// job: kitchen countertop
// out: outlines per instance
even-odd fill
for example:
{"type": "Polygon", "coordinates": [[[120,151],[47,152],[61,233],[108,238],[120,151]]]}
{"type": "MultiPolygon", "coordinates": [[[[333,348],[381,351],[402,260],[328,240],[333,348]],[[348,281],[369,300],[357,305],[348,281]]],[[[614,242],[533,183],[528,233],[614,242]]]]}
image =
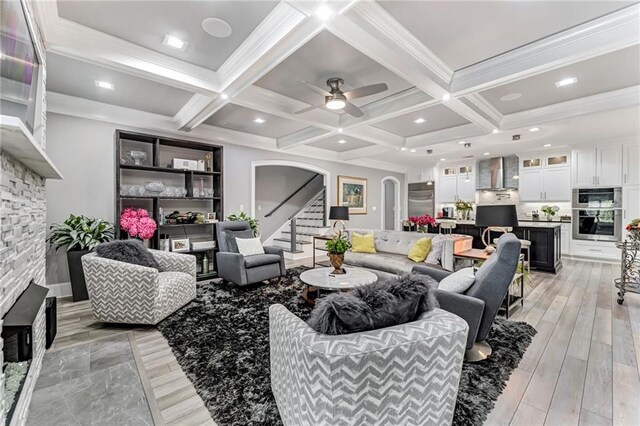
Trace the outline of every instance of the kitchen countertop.
{"type": "MultiPolygon", "coordinates": [[[[570,222],[562,222],[558,220],[550,221],[543,220],[539,221],[527,220],[519,220],[520,224],[520,227],[526,227],[549,228],[553,228],[560,227],[564,223],[570,224],[570,222]]],[[[461,220],[442,218],[436,219],[437,223],[442,220],[447,221],[453,221],[457,224],[466,225],[475,225],[475,221],[471,220],[461,220]]]]}

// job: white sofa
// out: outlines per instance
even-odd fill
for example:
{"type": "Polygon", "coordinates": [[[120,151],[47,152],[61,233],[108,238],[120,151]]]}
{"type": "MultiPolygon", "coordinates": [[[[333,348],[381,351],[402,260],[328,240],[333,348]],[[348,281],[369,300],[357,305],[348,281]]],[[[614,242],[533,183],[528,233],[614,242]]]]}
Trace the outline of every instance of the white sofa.
{"type": "Polygon", "coordinates": [[[380,275],[391,274],[395,275],[400,274],[411,273],[413,267],[419,265],[435,267],[450,271],[454,271],[454,250],[461,246],[466,245],[470,247],[472,237],[461,235],[442,235],[445,239],[442,250],[440,264],[418,263],[414,262],[407,257],[410,249],[417,240],[426,236],[432,238],[441,234],[436,234],[396,231],[389,231],[365,229],[349,229],[344,232],[350,242],[353,231],[362,235],[373,233],[377,254],[346,252],[344,264],[372,270],[380,275]]]}

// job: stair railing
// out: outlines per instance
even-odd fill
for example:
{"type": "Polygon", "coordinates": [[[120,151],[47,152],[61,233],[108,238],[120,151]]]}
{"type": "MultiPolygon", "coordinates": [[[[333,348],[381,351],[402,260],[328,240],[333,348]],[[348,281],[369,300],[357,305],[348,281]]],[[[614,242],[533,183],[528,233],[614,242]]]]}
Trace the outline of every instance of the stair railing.
{"type": "Polygon", "coordinates": [[[319,176],[323,176],[321,174],[317,173],[315,175],[308,180],[302,185],[293,192],[282,201],[274,208],[269,212],[265,215],[265,217],[269,217],[278,210],[292,198],[319,176]]]}
{"type": "Polygon", "coordinates": [[[297,220],[296,216],[320,199],[322,199],[322,206],[320,211],[314,211],[314,213],[322,212],[322,220],[323,226],[326,226],[326,203],[324,197],[325,197],[326,187],[324,187],[316,194],[304,205],[300,208],[292,215],[288,219],[290,222],[290,249],[292,253],[296,251],[297,239],[297,220]]]}

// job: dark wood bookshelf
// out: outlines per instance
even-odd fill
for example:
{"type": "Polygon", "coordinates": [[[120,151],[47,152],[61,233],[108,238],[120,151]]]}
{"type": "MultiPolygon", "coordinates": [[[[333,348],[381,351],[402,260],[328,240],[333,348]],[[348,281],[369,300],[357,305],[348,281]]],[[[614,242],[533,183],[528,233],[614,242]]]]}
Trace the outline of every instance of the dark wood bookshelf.
{"type": "MultiPolygon", "coordinates": [[[[151,248],[160,249],[160,234],[166,234],[171,238],[189,238],[191,242],[201,240],[215,240],[215,223],[161,224],[160,208],[165,208],[164,216],[175,210],[183,212],[191,211],[206,214],[215,211],[217,219],[224,220],[223,203],[223,147],[216,145],[180,139],[170,138],[121,130],[115,132],[115,186],[116,200],[115,204],[116,238],[127,239],[126,232],[120,229],[118,225],[121,211],[127,207],[146,208],[159,226],[149,244],[151,248]],[[165,186],[184,187],[187,196],[165,196],[152,194],[146,195],[122,195],[122,185],[144,185],[148,181],[163,181],[165,186]],[[192,160],[205,159],[205,154],[211,154],[210,170],[191,170],[168,167],[167,160],[173,158],[183,158],[192,160]],[[138,150],[146,153],[147,157],[142,164],[134,164],[125,153],[132,150],[138,150]],[[193,196],[201,179],[206,179],[205,190],[212,190],[213,196],[209,197],[193,196]],[[174,181],[181,178],[182,184],[167,184],[166,180],[174,181]],[[166,201],[171,204],[170,210],[163,206],[166,201]],[[158,173],[166,175],[165,180],[158,178],[158,173]],[[208,204],[205,209],[203,203],[208,204]],[[144,178],[147,173],[149,178],[144,178]]],[[[208,274],[198,273],[197,280],[216,278],[215,249],[185,251],[198,257],[198,263],[203,253],[210,252],[209,259],[213,259],[213,268],[208,274]]]]}

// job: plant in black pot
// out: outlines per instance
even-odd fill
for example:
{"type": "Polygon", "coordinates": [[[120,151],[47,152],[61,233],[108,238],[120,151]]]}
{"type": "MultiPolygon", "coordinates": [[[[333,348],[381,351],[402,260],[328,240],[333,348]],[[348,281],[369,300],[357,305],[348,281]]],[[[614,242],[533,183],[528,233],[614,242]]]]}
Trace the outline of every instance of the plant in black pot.
{"type": "Polygon", "coordinates": [[[66,248],[72,291],[73,301],[88,300],[88,295],[81,262],[81,257],[95,248],[100,243],[114,240],[114,229],[112,224],[101,219],[89,218],[85,216],[76,216],[72,214],[62,224],[58,223],[50,226],[50,234],[46,241],[57,251],[62,248],[66,248]]]}

